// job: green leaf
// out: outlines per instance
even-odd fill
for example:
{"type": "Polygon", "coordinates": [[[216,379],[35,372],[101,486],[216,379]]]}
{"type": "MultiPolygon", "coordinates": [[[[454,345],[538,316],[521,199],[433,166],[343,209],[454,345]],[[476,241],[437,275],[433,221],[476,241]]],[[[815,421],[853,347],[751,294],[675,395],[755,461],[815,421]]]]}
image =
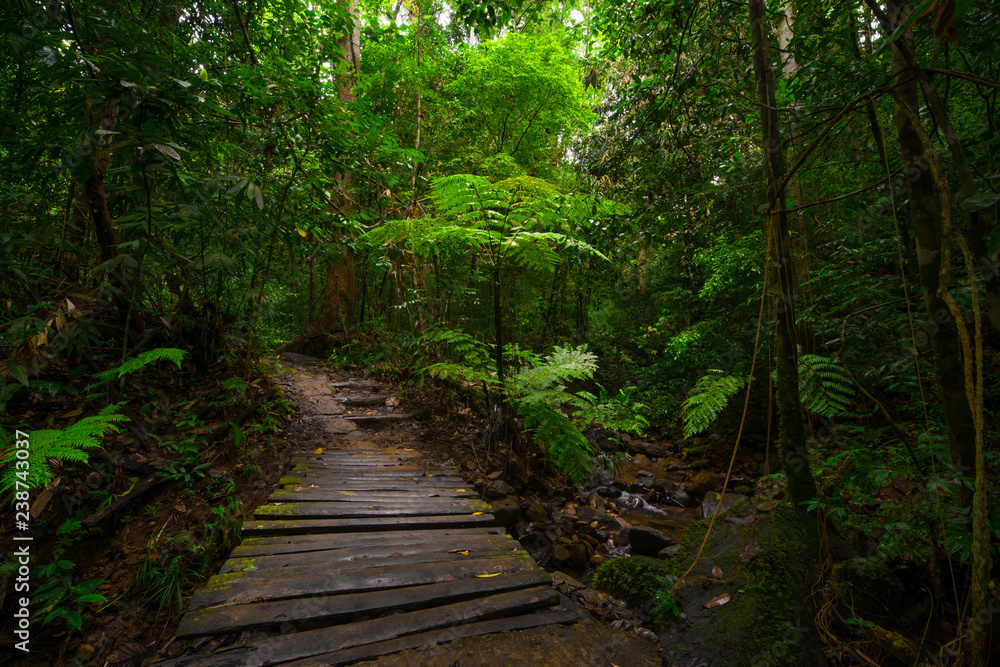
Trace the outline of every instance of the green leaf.
{"type": "Polygon", "coordinates": [[[30,386],[25,368],[18,362],[12,359],[8,359],[6,362],[7,367],[13,377],[20,383],[25,386],[30,386]]]}
{"type": "Polygon", "coordinates": [[[962,202],[962,208],[968,212],[972,212],[985,209],[994,206],[1000,199],[1000,193],[996,193],[988,190],[981,190],[969,197],[962,202]]]}
{"type": "Polygon", "coordinates": [[[1000,227],[993,230],[988,239],[988,251],[991,256],[995,256],[1000,250],[1000,227]]]}
{"type": "Polygon", "coordinates": [[[877,56],[903,35],[908,28],[915,22],[924,15],[927,10],[936,0],[923,0],[912,12],[908,17],[872,55],[877,56]]]}

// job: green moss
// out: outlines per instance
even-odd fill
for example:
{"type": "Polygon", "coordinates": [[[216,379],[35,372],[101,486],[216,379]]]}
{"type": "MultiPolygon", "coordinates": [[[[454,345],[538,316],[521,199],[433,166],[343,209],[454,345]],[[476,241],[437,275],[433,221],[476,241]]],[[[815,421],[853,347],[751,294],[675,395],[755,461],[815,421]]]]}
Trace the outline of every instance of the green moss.
{"type": "MultiPolygon", "coordinates": [[[[731,657],[731,664],[743,667],[792,667],[816,663],[817,635],[808,621],[815,615],[809,599],[816,576],[812,566],[820,551],[820,538],[812,518],[798,513],[790,504],[784,503],[768,513],[760,513],[749,527],[717,519],[698,562],[687,579],[688,585],[676,589],[684,610],[698,626],[699,643],[731,657]],[[713,577],[714,566],[721,569],[729,583],[705,590],[701,583],[713,577]],[[732,595],[728,604],[707,609],[703,606],[706,601],[724,593],[732,595]]],[[[686,532],[678,555],[668,561],[669,574],[680,577],[688,570],[704,538],[709,520],[694,523],[686,532]]],[[[741,514],[738,506],[728,514],[741,514]]]]}
{"type": "Polygon", "coordinates": [[[278,484],[280,486],[298,485],[301,484],[301,478],[296,476],[288,475],[280,478],[278,484]]]}
{"type": "Polygon", "coordinates": [[[211,577],[205,586],[206,590],[215,590],[227,588],[232,583],[246,577],[247,573],[241,572],[230,572],[232,573],[221,574],[211,577]]]}
{"type": "Polygon", "coordinates": [[[640,607],[650,602],[660,586],[657,579],[668,574],[668,565],[663,561],[642,556],[633,556],[612,559],[601,565],[594,575],[593,586],[625,601],[633,607],[640,607]]]}
{"type": "Polygon", "coordinates": [[[285,505],[265,505],[258,508],[255,513],[257,514],[273,516],[292,515],[297,505],[295,504],[287,504],[285,505]]]}

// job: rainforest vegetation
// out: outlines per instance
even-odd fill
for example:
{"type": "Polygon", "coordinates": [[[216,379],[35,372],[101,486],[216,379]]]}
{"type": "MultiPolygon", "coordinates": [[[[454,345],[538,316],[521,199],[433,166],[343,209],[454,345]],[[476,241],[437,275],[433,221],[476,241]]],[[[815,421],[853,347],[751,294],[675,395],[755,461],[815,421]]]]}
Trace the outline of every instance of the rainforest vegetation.
{"type": "MultiPolygon", "coordinates": [[[[424,401],[423,420],[476,424],[472,447],[514,476],[582,485],[595,468],[620,469],[631,460],[630,439],[661,443],[689,467],[711,469],[729,492],[734,462],[753,490],[779,486],[784,536],[808,526],[817,540],[780,550],[770,570],[802,573],[815,653],[834,665],[1000,664],[997,546],[1000,535],[1000,114],[1000,6],[983,0],[566,0],[193,0],[8,0],[0,10],[0,471],[4,650],[14,647],[17,512],[28,512],[35,541],[33,627],[54,637],[51,664],[124,664],[170,633],[145,617],[174,620],[191,590],[238,539],[240,520],[278,472],[276,449],[293,408],[275,381],[277,353],[296,352],[371,371],[424,401]],[[128,611],[147,635],[124,648],[84,644],[85,633],[128,611]],[[869,613],[839,593],[843,580],[890,587],[894,608],[869,613]],[[136,549],[116,566],[91,554],[113,538],[136,549]],[[192,528],[162,522],[186,503],[192,528]]],[[[602,571],[597,580],[627,599],[635,588],[656,592],[658,633],[677,622],[676,571],[635,563],[621,572],[602,571]]],[[[751,609],[742,625],[768,627],[769,603],[751,609]]],[[[800,664],[780,651],[753,664],[800,664]]],[[[758,578],[755,596],[789,595],[758,578]]]]}

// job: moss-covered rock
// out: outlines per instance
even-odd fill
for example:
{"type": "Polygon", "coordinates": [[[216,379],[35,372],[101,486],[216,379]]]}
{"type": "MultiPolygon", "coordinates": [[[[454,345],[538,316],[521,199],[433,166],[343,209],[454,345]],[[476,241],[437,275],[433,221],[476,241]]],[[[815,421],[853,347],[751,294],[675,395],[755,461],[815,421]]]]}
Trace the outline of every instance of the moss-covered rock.
{"type": "Polygon", "coordinates": [[[649,603],[657,591],[661,588],[658,579],[668,574],[668,566],[665,561],[645,556],[632,556],[612,559],[601,565],[597,570],[593,579],[593,587],[625,601],[633,608],[640,609],[649,603]]]}
{"type": "Polygon", "coordinates": [[[704,656],[713,665],[789,667],[815,663],[817,653],[821,650],[811,621],[814,615],[810,598],[818,575],[813,566],[820,552],[819,534],[812,519],[801,514],[788,504],[782,504],[767,514],[759,513],[750,520],[744,505],[718,516],[699,560],[686,576],[707,530],[709,520],[693,524],[686,533],[679,554],[667,562],[670,575],[685,576],[675,590],[687,622],[666,625],[661,637],[669,659],[674,652],[677,659],[704,656]]]}

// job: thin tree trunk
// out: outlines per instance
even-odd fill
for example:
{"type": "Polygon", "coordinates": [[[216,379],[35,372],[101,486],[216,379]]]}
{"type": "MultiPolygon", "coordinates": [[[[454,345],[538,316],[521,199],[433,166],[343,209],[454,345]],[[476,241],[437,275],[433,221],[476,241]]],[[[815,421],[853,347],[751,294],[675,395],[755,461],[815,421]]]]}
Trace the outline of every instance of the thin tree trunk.
{"type": "Polygon", "coordinates": [[[776,397],[779,413],[779,437],[783,466],[787,479],[789,496],[795,505],[817,497],[817,489],[811,472],[798,385],[798,375],[794,304],[794,277],[784,191],[785,168],[774,89],[774,76],[769,57],[768,37],[763,0],[748,0],[754,68],[763,135],[763,152],[768,188],[767,224],[777,267],[778,288],[777,305],[776,397]]]}

